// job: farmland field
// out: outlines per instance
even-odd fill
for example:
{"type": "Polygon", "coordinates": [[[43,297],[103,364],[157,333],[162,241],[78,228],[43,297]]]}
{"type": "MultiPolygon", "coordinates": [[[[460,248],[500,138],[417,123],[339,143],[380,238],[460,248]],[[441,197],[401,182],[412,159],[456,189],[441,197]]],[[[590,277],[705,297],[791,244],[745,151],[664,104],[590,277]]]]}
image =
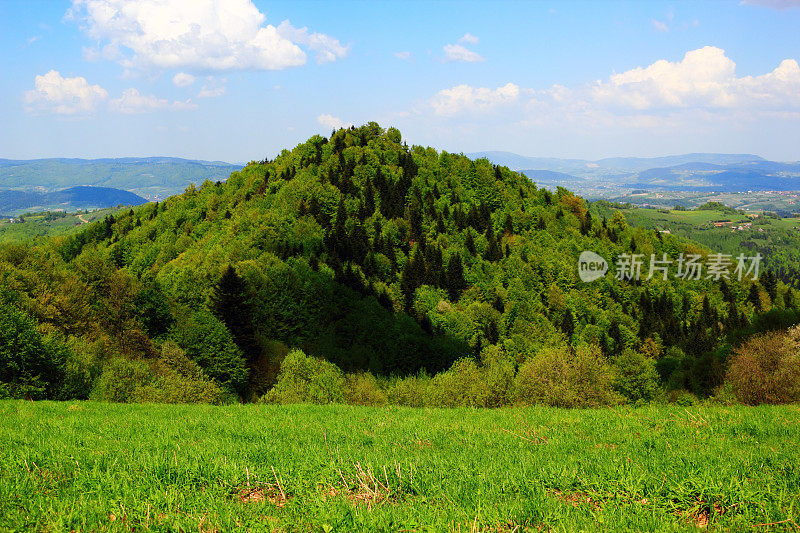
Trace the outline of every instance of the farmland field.
{"type": "Polygon", "coordinates": [[[362,531],[690,530],[700,527],[741,530],[794,529],[800,521],[800,468],[796,457],[800,438],[799,407],[644,407],[577,411],[543,408],[489,410],[240,405],[222,407],[4,401],[0,405],[0,530],[79,531],[173,530],[362,531]]]}
{"type": "Polygon", "coordinates": [[[92,211],[86,211],[82,213],[49,212],[30,214],[24,218],[24,223],[10,223],[5,219],[0,219],[0,245],[11,243],[31,242],[41,238],[53,237],[78,233],[83,225],[102,219],[118,212],[120,208],[105,208],[92,211]]]}

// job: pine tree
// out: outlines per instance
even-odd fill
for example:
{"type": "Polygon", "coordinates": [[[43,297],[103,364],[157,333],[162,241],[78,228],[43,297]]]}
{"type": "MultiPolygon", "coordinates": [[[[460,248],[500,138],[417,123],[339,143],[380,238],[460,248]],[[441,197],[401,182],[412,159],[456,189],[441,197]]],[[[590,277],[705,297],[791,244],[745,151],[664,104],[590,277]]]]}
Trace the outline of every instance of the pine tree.
{"type": "Polygon", "coordinates": [[[447,269],[447,277],[446,275],[448,293],[451,301],[457,301],[461,293],[466,287],[466,282],[464,276],[463,266],[461,258],[458,254],[452,254],[449,259],[447,269]]]}
{"type": "Polygon", "coordinates": [[[255,330],[253,326],[253,311],[250,303],[247,285],[243,279],[239,276],[233,266],[229,265],[212,291],[210,298],[211,311],[227,326],[237,345],[245,355],[248,364],[252,365],[260,356],[260,350],[256,340],[255,330]]]}
{"type": "Polygon", "coordinates": [[[562,331],[564,332],[568,339],[571,339],[574,333],[575,326],[574,321],[573,315],[569,307],[564,314],[561,326],[562,331]]]}

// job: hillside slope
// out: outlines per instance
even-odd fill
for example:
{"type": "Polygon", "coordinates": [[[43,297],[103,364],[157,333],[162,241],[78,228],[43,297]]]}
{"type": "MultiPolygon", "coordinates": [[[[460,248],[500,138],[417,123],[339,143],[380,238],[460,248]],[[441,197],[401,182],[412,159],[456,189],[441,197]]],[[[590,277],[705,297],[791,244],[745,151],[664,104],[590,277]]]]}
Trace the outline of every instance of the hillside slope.
{"type": "Polygon", "coordinates": [[[71,159],[60,158],[27,160],[16,160],[0,159],[0,189],[30,190],[37,188],[50,192],[61,189],[77,186],[107,187],[131,191],[149,199],[161,198],[182,192],[190,183],[201,183],[204,179],[223,180],[234,170],[238,170],[241,166],[217,161],[202,161],[160,157],[141,158],[71,159]]]}
{"type": "Polygon", "coordinates": [[[0,213],[12,215],[34,210],[38,211],[57,210],[73,211],[79,209],[95,209],[123,205],[136,206],[146,203],[147,200],[131,192],[107,187],[78,186],[54,192],[45,193],[39,192],[29,192],[6,190],[0,190],[0,213]]]}
{"type": "Polygon", "coordinates": [[[563,188],[554,193],[539,188],[521,175],[488,162],[403,143],[399,131],[372,124],[338,131],[329,139],[317,135],[273,160],[250,164],[223,183],[206,182],[164,202],[149,204],[89,226],[85,231],[38,248],[0,248],[0,281],[10,296],[5,300],[43,328],[71,339],[73,353],[87,368],[72,390],[108,389],[121,375],[141,376],[137,361],[163,360],[168,367],[176,344],[209,378],[248,399],[268,391],[288,347],[299,347],[348,371],[367,370],[380,375],[409,375],[419,371],[440,372],[462,357],[484,364],[501,361],[512,372],[530,358],[551,349],[590,349],[610,359],[634,349],[658,361],[663,382],[705,393],[720,383],[724,355],[711,354],[730,334],[770,308],[795,306],[795,293],[780,286],[769,293],[756,282],[666,279],[619,281],[610,274],[590,284],[578,280],[577,261],[582,250],[593,250],[613,264],[621,254],[707,254],[702,248],[672,236],[629,227],[621,214],[607,220],[590,216],[584,201],[563,188]]]}

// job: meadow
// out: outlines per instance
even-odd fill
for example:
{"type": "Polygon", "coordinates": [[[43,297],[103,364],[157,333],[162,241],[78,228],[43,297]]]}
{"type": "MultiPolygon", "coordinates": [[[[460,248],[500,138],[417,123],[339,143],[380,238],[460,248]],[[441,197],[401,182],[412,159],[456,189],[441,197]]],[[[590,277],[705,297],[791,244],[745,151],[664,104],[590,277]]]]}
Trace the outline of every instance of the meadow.
{"type": "Polygon", "coordinates": [[[796,458],[800,437],[800,407],[659,406],[589,410],[542,408],[485,410],[293,405],[168,406],[65,402],[4,401],[0,403],[0,530],[7,531],[426,531],[462,531],[693,530],[699,527],[722,530],[794,530],[800,521],[800,469],[796,458]]]}
{"type": "Polygon", "coordinates": [[[120,208],[105,208],[92,211],[86,211],[79,213],[52,212],[32,213],[23,217],[24,223],[9,223],[7,219],[0,219],[0,245],[16,243],[27,243],[44,238],[73,234],[81,231],[83,225],[99,220],[118,212],[120,208]]]}

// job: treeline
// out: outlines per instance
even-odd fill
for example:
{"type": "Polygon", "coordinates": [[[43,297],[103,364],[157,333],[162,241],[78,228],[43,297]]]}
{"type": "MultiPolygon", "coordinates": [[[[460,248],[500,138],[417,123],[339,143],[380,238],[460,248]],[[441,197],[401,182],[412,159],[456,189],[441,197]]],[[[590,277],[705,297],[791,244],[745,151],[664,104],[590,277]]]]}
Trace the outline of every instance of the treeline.
{"type": "Polygon", "coordinates": [[[576,380],[567,386],[579,406],[652,398],[665,389],[709,396],[723,384],[732,338],[749,328],[764,329],[763,316],[782,316],[785,323],[794,321],[798,295],[775,277],[770,282],[661,279],[619,281],[610,276],[586,285],[578,279],[577,258],[582,250],[593,250],[614,263],[620,254],[709,253],[685,239],[629,226],[621,213],[607,219],[591,215],[584,201],[563,188],[551,193],[503,166],[404,143],[399,132],[373,123],[312,138],[272,160],[251,163],[222,183],[208,182],[181,195],[110,216],[73,235],[34,246],[11,245],[0,248],[0,302],[31,334],[0,341],[1,379],[6,396],[40,398],[92,398],[119,401],[223,401],[280,398],[280,378],[293,349],[335,366],[342,376],[371,376],[380,383],[434,383],[431,394],[464,381],[459,372],[472,372],[486,382],[493,371],[505,376],[502,404],[552,402],[526,390],[559,390],[536,377],[550,367],[576,380]],[[646,384],[647,394],[627,393],[619,379],[628,374],[646,384]],[[592,397],[582,375],[598,375],[599,391],[592,397]]]}

